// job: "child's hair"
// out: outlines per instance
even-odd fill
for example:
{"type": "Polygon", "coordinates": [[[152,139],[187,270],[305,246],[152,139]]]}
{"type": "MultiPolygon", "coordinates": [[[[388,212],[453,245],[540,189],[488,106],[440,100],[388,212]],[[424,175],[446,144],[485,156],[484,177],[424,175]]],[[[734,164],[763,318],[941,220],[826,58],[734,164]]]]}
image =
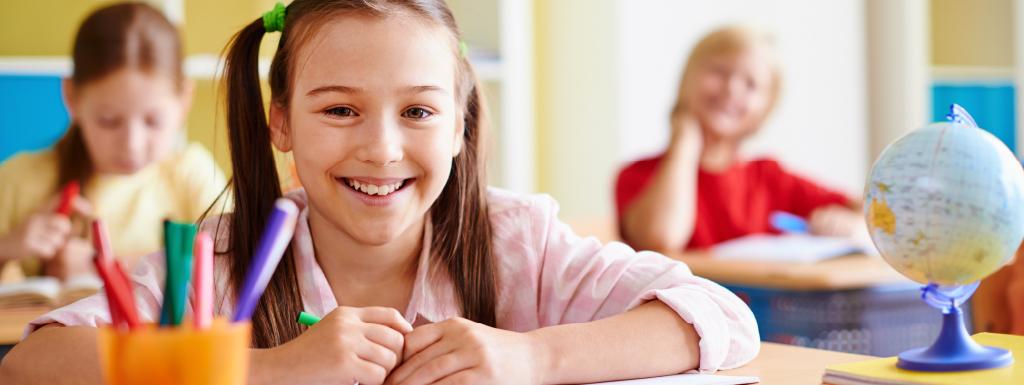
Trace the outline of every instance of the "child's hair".
{"type": "MultiPolygon", "coordinates": [[[[177,29],[161,12],[144,3],[131,2],[111,5],[96,10],[85,19],[77,31],[73,47],[73,69],[70,80],[77,90],[90,82],[96,81],[119,70],[128,68],[169,76],[181,88],[184,84],[182,44],[177,29]]],[[[57,144],[55,150],[58,157],[58,189],[74,179],[86,184],[93,171],[93,166],[88,150],[85,145],[79,123],[72,121],[65,135],[57,144]]]]}
{"type": "MultiPolygon", "coordinates": [[[[444,27],[450,33],[451,53],[457,61],[457,102],[464,106],[463,148],[455,158],[448,182],[429,212],[433,230],[431,256],[446,268],[454,284],[465,318],[489,325],[495,325],[496,279],[492,260],[491,231],[488,215],[483,161],[484,107],[480,88],[468,60],[460,54],[458,29],[451,12],[442,0],[296,0],[287,7],[283,32],[269,72],[271,103],[287,109],[294,79],[295,53],[315,34],[326,19],[345,14],[355,14],[387,17],[397,13],[419,17],[444,27]]],[[[234,209],[227,252],[231,255],[230,282],[236,295],[241,287],[257,242],[274,202],[282,193],[271,144],[271,137],[261,93],[258,65],[260,43],[266,32],[263,19],[258,18],[237,33],[228,47],[225,63],[227,119],[233,172],[232,182],[234,209]]],[[[303,330],[294,320],[302,305],[293,257],[289,250],[271,279],[252,317],[253,346],[260,348],[276,346],[297,337],[303,330]]]]}
{"type": "MultiPolygon", "coordinates": [[[[671,113],[672,122],[688,111],[684,94],[694,81],[695,73],[702,63],[712,57],[723,55],[734,55],[755,47],[767,48],[770,52],[775,46],[774,37],[768,32],[747,26],[734,25],[722,27],[713,31],[701,39],[690,53],[686,63],[680,80],[676,102],[671,113]]],[[[771,99],[762,119],[768,116],[776,104],[781,88],[781,69],[775,57],[769,57],[772,75],[770,94],[771,99]]]]}

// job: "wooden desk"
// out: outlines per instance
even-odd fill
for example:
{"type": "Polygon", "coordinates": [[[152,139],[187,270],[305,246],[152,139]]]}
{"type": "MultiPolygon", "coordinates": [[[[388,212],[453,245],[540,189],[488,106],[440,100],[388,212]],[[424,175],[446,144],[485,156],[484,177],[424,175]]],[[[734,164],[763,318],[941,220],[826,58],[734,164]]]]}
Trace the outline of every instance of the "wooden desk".
{"type": "Polygon", "coordinates": [[[716,259],[705,253],[681,253],[669,256],[686,263],[696,275],[724,284],[791,290],[831,290],[858,289],[897,284],[913,285],[914,283],[894,270],[880,257],[861,255],[846,256],[811,264],[779,262],[725,260],[716,259]]]}
{"type": "Polygon", "coordinates": [[[735,369],[723,371],[719,373],[724,375],[755,376],[759,377],[763,385],[819,385],[826,366],[842,363],[871,359],[876,357],[812,349],[768,342],[763,342],[759,356],[746,366],[735,369]]]}
{"type": "Polygon", "coordinates": [[[34,307],[14,310],[0,310],[0,345],[12,345],[20,341],[23,332],[25,327],[29,322],[51,310],[47,307],[34,307]]]}

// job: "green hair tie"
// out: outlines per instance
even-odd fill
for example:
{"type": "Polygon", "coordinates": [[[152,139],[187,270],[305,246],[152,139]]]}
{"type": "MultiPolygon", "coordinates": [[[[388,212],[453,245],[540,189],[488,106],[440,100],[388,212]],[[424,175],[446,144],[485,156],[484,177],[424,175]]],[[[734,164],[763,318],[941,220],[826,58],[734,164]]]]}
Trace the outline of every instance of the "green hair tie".
{"type": "Polygon", "coordinates": [[[465,41],[460,40],[458,44],[459,52],[460,56],[463,58],[468,58],[468,46],[465,41]]]}
{"type": "Polygon", "coordinates": [[[262,16],[264,28],[266,32],[276,32],[284,30],[286,7],[282,2],[277,2],[272,10],[265,13],[262,16]]]}

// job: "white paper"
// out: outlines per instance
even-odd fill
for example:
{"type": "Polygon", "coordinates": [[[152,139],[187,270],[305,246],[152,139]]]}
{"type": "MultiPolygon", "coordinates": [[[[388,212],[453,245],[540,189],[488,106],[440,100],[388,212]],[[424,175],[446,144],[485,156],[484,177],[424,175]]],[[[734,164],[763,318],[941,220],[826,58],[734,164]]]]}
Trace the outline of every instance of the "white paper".
{"type": "Polygon", "coordinates": [[[759,234],[735,239],[720,244],[712,248],[711,252],[714,257],[719,259],[811,263],[846,255],[855,254],[873,254],[873,248],[864,245],[852,239],[844,238],[824,237],[801,234],[769,235],[759,234]]]}
{"type": "Polygon", "coordinates": [[[45,296],[49,298],[55,299],[59,294],[61,287],[60,281],[53,277],[44,276],[40,277],[34,277],[28,278],[21,282],[0,285],[0,297],[12,296],[30,294],[37,294],[45,296]]]}
{"type": "Polygon", "coordinates": [[[731,376],[700,374],[683,374],[669,376],[630,380],[599,383],[602,385],[738,385],[758,383],[760,378],[751,376],[731,376]]]}

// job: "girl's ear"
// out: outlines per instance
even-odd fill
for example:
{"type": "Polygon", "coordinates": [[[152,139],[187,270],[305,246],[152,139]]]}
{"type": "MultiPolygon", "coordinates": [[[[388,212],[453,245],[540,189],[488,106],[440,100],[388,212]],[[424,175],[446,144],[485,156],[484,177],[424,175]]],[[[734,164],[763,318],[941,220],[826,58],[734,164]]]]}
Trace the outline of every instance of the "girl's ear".
{"type": "Polygon", "coordinates": [[[271,139],[274,146],[281,152],[289,152],[292,148],[292,143],[290,135],[290,131],[287,124],[287,113],[284,108],[278,103],[271,101],[269,115],[269,123],[271,134],[271,139]]]}
{"type": "Polygon", "coordinates": [[[70,120],[74,121],[76,114],[73,102],[75,98],[74,92],[75,92],[74,84],[70,78],[62,78],[62,98],[65,106],[69,114],[70,120]]]}

